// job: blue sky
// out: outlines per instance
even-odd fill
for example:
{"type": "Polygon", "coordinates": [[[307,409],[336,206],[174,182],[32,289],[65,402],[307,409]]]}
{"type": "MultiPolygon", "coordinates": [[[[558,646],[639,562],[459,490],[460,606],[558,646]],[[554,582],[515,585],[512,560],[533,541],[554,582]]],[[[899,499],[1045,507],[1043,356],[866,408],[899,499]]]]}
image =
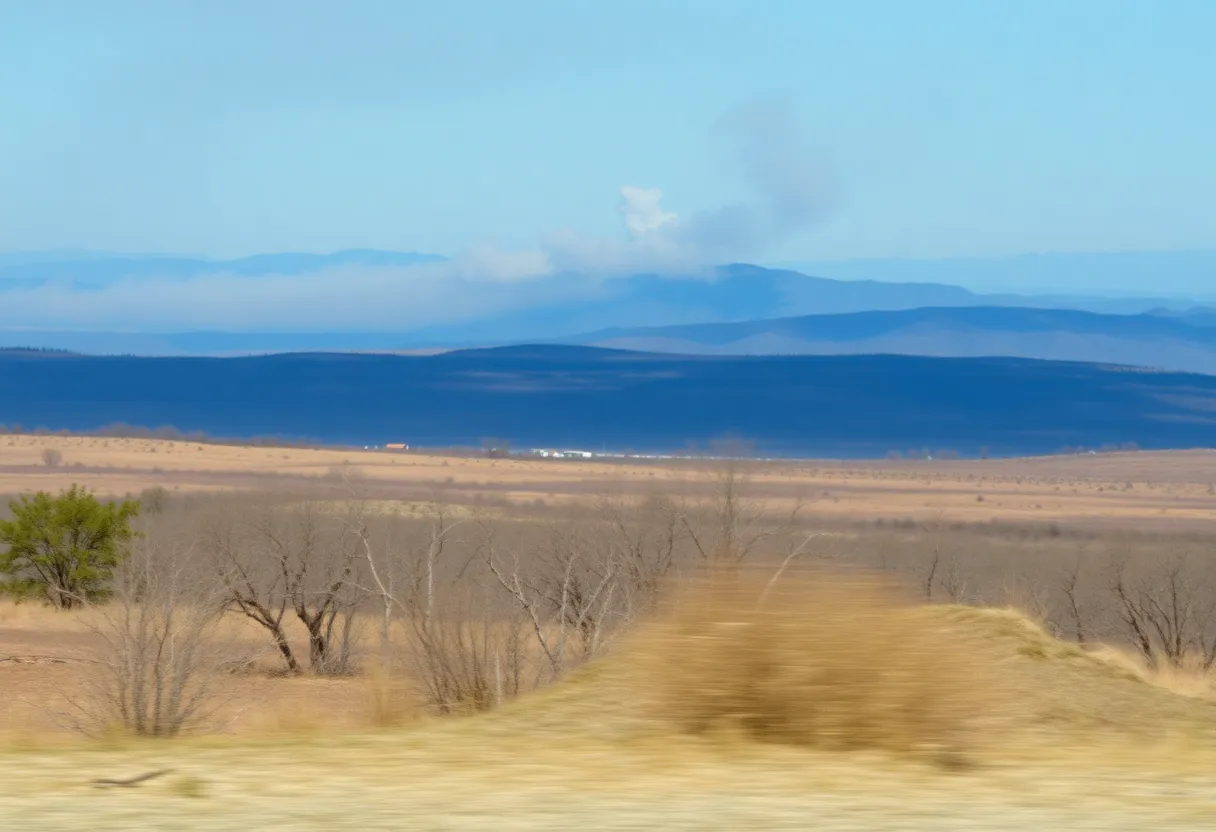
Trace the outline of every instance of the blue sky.
{"type": "Polygon", "coordinates": [[[934,256],[1216,246],[1216,109],[1211,106],[1216,5],[1207,0],[1051,2],[715,2],[711,0],[452,2],[289,0],[10,1],[0,5],[0,194],[0,247],[10,250],[72,246],[230,255],[257,251],[375,246],[451,253],[478,242],[521,247],[562,229],[597,235],[620,233],[616,192],[625,185],[661,188],[666,209],[681,214],[748,199],[746,176],[716,122],[756,100],[785,102],[811,156],[839,179],[840,203],[829,219],[765,252],[775,258],[934,256]]]}
{"type": "Polygon", "coordinates": [[[1210,85],[1216,76],[1216,4],[1208,0],[1079,0],[962,2],[763,0],[449,0],[427,3],[398,0],[6,0],[0,3],[0,252],[69,247],[232,256],[269,251],[370,247],[433,252],[462,257],[506,279],[566,267],[615,269],[699,260],[818,261],[845,258],[966,257],[1048,252],[1216,248],[1216,114],[1210,85]]]}

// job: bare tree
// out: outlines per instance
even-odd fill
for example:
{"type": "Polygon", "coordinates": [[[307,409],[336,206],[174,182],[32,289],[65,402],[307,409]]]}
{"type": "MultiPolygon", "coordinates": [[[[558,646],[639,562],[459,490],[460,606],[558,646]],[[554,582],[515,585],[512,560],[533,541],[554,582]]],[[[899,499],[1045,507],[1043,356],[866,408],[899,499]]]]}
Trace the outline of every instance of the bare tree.
{"type": "Polygon", "coordinates": [[[1167,561],[1156,564],[1145,574],[1131,575],[1126,560],[1121,558],[1113,561],[1111,586],[1125,630],[1150,668],[1157,667],[1163,661],[1175,667],[1182,666],[1193,655],[1206,671],[1216,663],[1216,599],[1206,575],[1193,568],[1188,557],[1179,556],[1167,561]]]}
{"type": "Polygon", "coordinates": [[[1088,609],[1081,597],[1083,565],[1082,558],[1079,554],[1071,567],[1064,572],[1061,581],[1061,593],[1064,597],[1066,614],[1068,618],[1072,634],[1078,644],[1086,644],[1089,631],[1087,627],[1088,617],[1088,609]]]}
{"type": "Polygon", "coordinates": [[[216,628],[224,607],[224,597],[217,582],[199,568],[191,545],[154,536],[152,540],[145,538],[116,572],[114,603],[94,610],[100,621],[91,627],[104,644],[88,681],[88,700],[78,704],[92,727],[116,723],[140,736],[171,737],[198,725],[213,713],[216,677],[231,654],[231,646],[219,639],[216,628]]]}
{"type": "Polygon", "coordinates": [[[270,564],[250,555],[247,550],[240,519],[234,511],[217,514],[209,518],[203,530],[203,542],[217,575],[224,587],[226,606],[236,609],[268,631],[291,673],[299,673],[302,669],[287,636],[285,620],[289,607],[289,598],[284,586],[284,576],[270,564]]]}
{"type": "Polygon", "coordinates": [[[382,661],[387,669],[391,657],[390,634],[394,620],[403,623],[406,637],[400,653],[411,676],[432,708],[440,714],[492,708],[523,690],[523,667],[526,661],[518,610],[501,611],[472,571],[479,549],[456,536],[471,518],[458,516],[439,494],[425,506],[422,519],[414,521],[393,515],[384,524],[363,523],[359,537],[370,580],[369,591],[381,601],[382,618],[381,629],[382,661]]]}
{"type": "Polygon", "coordinates": [[[597,656],[628,621],[648,607],[660,584],[673,567],[681,544],[688,540],[673,504],[656,496],[638,503],[609,494],[567,520],[522,529],[481,515],[454,511],[439,494],[424,506],[421,517],[397,517],[391,526],[365,521],[360,536],[370,595],[380,601],[382,642],[387,657],[390,630],[396,621],[403,625],[405,639],[401,653],[436,711],[487,708],[521,691],[555,679],[570,666],[597,656]]]}
{"type": "Polygon", "coordinates": [[[442,714],[468,710],[486,710],[498,706],[526,689],[523,671],[526,664],[522,622],[516,614],[497,614],[493,600],[478,584],[468,584],[459,592],[445,594],[440,614],[427,618],[415,613],[406,617],[409,635],[405,654],[412,672],[433,709],[442,714]]]}
{"type": "Polygon", "coordinates": [[[551,527],[546,541],[532,553],[526,566],[515,550],[503,552],[492,523],[482,523],[482,550],[491,574],[524,613],[546,661],[546,675],[548,682],[558,678],[572,660],[584,661],[596,655],[603,647],[617,591],[621,565],[610,546],[597,545],[588,539],[572,524],[551,527]]]}
{"type": "Polygon", "coordinates": [[[291,506],[266,504],[240,513],[224,512],[212,517],[205,532],[205,543],[215,569],[226,590],[227,604],[268,630],[291,673],[302,671],[284,623],[290,611],[307,631],[310,667],[316,674],[337,675],[351,672],[354,623],[360,601],[366,596],[356,576],[362,556],[356,518],[348,512],[328,511],[310,501],[291,506]]]}
{"type": "Polygon", "coordinates": [[[932,549],[932,554],[929,560],[929,564],[924,583],[924,593],[926,602],[932,602],[933,589],[936,576],[939,567],[941,556],[940,547],[935,544],[932,549]]]}
{"type": "Polygon", "coordinates": [[[369,592],[379,598],[382,610],[381,627],[382,642],[386,644],[395,612],[419,615],[425,625],[434,617],[436,606],[437,574],[456,531],[468,521],[468,517],[457,517],[441,494],[436,494],[424,509],[426,531],[424,544],[419,547],[417,537],[397,533],[402,519],[399,513],[390,513],[378,542],[374,540],[370,522],[361,500],[354,504],[358,520],[357,535],[370,580],[369,592]]]}
{"type": "Polygon", "coordinates": [[[678,507],[670,500],[658,495],[647,496],[640,504],[630,503],[619,495],[607,494],[600,497],[596,505],[596,526],[592,532],[608,549],[605,556],[621,565],[618,574],[621,614],[628,621],[651,608],[662,583],[676,568],[680,551],[689,540],[684,530],[678,507]]]}
{"type": "Polygon", "coordinates": [[[748,497],[749,485],[743,461],[735,459],[726,459],[715,470],[713,480],[713,497],[706,503],[685,504],[677,510],[680,523],[702,560],[714,568],[733,568],[747,559],[768,539],[791,533],[796,526],[802,503],[798,502],[787,512],[779,514],[763,503],[748,497]]]}
{"type": "Polygon", "coordinates": [[[425,541],[421,546],[416,535],[398,534],[404,518],[395,510],[383,517],[382,532],[377,541],[373,539],[371,518],[367,513],[364,501],[356,494],[352,506],[353,525],[370,579],[369,593],[378,597],[382,607],[381,639],[387,639],[394,610],[402,611],[417,608],[425,621],[434,617],[436,604],[437,573],[455,533],[471,519],[468,515],[462,516],[455,512],[441,493],[436,493],[423,509],[423,521],[425,525],[425,541]]]}
{"type": "Polygon", "coordinates": [[[58,449],[52,448],[47,448],[42,451],[41,458],[44,465],[49,468],[59,467],[62,462],[62,454],[58,449]]]}

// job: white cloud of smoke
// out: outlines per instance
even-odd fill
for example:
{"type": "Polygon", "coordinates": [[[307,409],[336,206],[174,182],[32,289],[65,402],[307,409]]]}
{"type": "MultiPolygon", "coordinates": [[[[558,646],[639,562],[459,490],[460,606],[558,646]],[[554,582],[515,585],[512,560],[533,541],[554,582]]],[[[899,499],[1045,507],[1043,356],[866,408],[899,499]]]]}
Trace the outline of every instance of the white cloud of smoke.
{"type": "Polygon", "coordinates": [[[551,235],[544,244],[550,262],[562,270],[609,273],[631,270],[701,273],[707,266],[759,257],[790,237],[811,230],[829,214],[838,204],[838,189],[830,170],[807,150],[789,109],[775,101],[742,107],[723,118],[717,128],[737,149],[739,162],[751,191],[751,199],[683,216],[662,209],[663,192],[656,187],[622,186],[619,207],[628,235],[627,239],[588,239],[570,235],[551,235]]]}
{"type": "Polygon", "coordinates": [[[626,229],[633,238],[652,232],[677,219],[675,214],[662,211],[659,205],[663,192],[656,188],[644,188],[627,185],[620,189],[620,211],[624,218],[626,229]]]}

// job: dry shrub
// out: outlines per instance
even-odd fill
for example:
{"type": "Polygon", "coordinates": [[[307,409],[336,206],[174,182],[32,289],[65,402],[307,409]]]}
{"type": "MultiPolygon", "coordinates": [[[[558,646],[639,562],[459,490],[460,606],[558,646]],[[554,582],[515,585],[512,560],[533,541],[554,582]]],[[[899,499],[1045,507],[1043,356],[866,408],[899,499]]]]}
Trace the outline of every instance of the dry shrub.
{"type": "Polygon", "coordinates": [[[233,646],[218,638],[216,628],[223,611],[223,598],[216,585],[201,574],[191,549],[153,534],[144,539],[116,573],[113,604],[95,609],[96,622],[89,626],[100,642],[93,670],[85,680],[87,697],[76,704],[82,718],[76,726],[86,733],[95,733],[100,728],[118,728],[138,736],[171,737],[199,726],[215,713],[224,663],[235,656],[233,646]]]}
{"type": "Polygon", "coordinates": [[[444,621],[413,620],[405,655],[408,670],[419,686],[421,697],[434,712],[441,714],[464,713],[489,710],[518,695],[524,683],[522,679],[523,649],[520,624],[512,619],[499,620],[483,615],[444,621]]]}
{"type": "Polygon", "coordinates": [[[967,727],[988,699],[981,684],[989,679],[979,651],[926,608],[907,604],[886,584],[868,577],[815,574],[768,576],[732,573],[698,581],[679,589],[666,615],[650,626],[637,642],[659,717],[686,732],[698,733],[719,726],[737,729],[756,740],[834,748],[879,748],[897,751],[957,752],[965,742],[967,727]]]}
{"type": "Polygon", "coordinates": [[[1154,666],[1145,661],[1142,655],[1123,647],[1108,645],[1098,645],[1089,653],[1097,660],[1125,673],[1130,677],[1179,696],[1216,703],[1216,670],[1206,667],[1200,657],[1192,655],[1185,657],[1179,664],[1163,663],[1154,666]]]}

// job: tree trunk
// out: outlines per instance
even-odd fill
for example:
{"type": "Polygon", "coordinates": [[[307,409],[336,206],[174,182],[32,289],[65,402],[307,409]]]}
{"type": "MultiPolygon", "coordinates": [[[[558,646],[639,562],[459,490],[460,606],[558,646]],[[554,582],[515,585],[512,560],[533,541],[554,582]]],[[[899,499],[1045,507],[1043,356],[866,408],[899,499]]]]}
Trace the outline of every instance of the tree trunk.
{"type": "Polygon", "coordinates": [[[310,664],[314,673],[323,674],[328,672],[327,664],[328,660],[328,643],[322,627],[322,617],[318,616],[317,618],[305,622],[309,633],[310,664]]]}
{"type": "Polygon", "coordinates": [[[287,663],[289,672],[293,674],[299,674],[301,671],[299,664],[281,627],[276,625],[270,628],[274,639],[279,650],[287,663]]]}
{"type": "Polygon", "coordinates": [[[310,660],[314,667],[323,667],[326,661],[327,647],[325,639],[322,635],[315,633],[310,633],[310,660]]]}

